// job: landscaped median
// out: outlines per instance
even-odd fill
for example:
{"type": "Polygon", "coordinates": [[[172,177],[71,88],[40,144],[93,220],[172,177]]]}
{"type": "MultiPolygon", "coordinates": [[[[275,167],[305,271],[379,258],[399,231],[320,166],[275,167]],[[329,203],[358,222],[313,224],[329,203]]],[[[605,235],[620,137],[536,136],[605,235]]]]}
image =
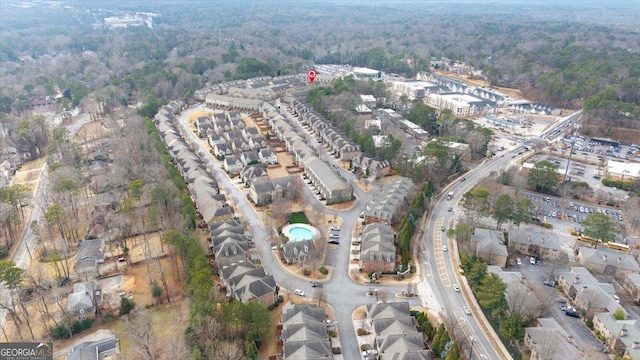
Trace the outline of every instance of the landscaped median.
{"type": "MultiPolygon", "coordinates": [[[[466,302],[472,305],[471,310],[478,321],[484,332],[484,333],[488,335],[494,348],[502,358],[512,360],[513,358],[505,346],[496,332],[490,324],[488,320],[479,305],[467,281],[466,277],[461,275],[459,271],[455,271],[455,275],[461,287],[462,292],[466,302]]],[[[460,255],[459,255],[457,242],[453,240],[453,249],[452,264],[455,270],[460,268],[460,255]]]]}

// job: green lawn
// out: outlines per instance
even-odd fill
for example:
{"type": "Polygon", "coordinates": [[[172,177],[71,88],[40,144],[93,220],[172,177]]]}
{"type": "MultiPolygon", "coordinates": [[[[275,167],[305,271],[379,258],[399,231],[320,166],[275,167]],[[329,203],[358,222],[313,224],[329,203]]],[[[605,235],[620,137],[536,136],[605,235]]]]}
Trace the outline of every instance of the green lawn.
{"type": "Polygon", "coordinates": [[[305,212],[298,212],[290,214],[289,219],[289,223],[298,223],[309,224],[309,221],[304,213],[305,212]]]}

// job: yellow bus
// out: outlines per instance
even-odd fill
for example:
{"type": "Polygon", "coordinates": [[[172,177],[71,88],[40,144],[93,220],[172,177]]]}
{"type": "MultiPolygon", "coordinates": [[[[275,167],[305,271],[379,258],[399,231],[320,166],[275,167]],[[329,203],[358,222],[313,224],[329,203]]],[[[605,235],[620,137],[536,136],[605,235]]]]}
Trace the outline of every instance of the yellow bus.
{"type": "Polygon", "coordinates": [[[628,245],[620,243],[613,242],[609,242],[605,244],[608,247],[614,250],[617,250],[629,253],[630,248],[628,245]]]}
{"type": "Polygon", "coordinates": [[[581,234],[581,235],[577,236],[579,241],[591,244],[595,246],[600,244],[603,242],[600,240],[596,240],[594,239],[581,234]]]}

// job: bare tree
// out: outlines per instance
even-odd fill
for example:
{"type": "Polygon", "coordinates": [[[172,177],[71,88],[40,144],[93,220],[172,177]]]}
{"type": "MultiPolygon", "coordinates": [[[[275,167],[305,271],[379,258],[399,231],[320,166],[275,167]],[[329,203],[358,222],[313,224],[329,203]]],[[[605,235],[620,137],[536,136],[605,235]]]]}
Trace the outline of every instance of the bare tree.
{"type": "Polygon", "coordinates": [[[327,294],[326,290],[323,287],[319,286],[321,287],[316,287],[313,294],[313,298],[318,301],[318,306],[321,306],[322,301],[327,302],[327,294]]]}
{"type": "Polygon", "coordinates": [[[240,359],[244,357],[244,355],[241,344],[237,342],[221,341],[219,345],[216,349],[214,353],[214,358],[221,360],[235,360],[240,359]]]}
{"type": "Polygon", "coordinates": [[[560,250],[557,257],[547,259],[544,262],[546,266],[542,268],[548,277],[548,281],[555,281],[555,275],[557,270],[568,266],[569,262],[568,254],[564,250],[560,250]]]}
{"type": "Polygon", "coordinates": [[[549,336],[543,336],[537,344],[538,345],[536,348],[538,351],[538,358],[543,359],[551,359],[558,349],[560,340],[557,336],[552,336],[550,333],[549,336]]]}
{"type": "Polygon", "coordinates": [[[533,290],[535,297],[535,301],[533,305],[529,306],[529,311],[533,319],[534,318],[538,318],[547,316],[554,302],[554,299],[550,297],[545,293],[541,291],[534,287],[533,290]]]}
{"type": "Polygon", "coordinates": [[[528,287],[525,285],[520,283],[514,282],[508,286],[507,291],[506,297],[509,304],[509,308],[511,313],[519,313],[525,318],[528,314],[527,304],[528,304],[530,300],[528,287]]]}
{"type": "Polygon", "coordinates": [[[316,239],[314,242],[314,247],[317,254],[317,258],[322,264],[326,264],[326,251],[328,242],[321,238],[320,239],[316,239]]]}
{"type": "Polygon", "coordinates": [[[136,345],[132,347],[139,357],[146,360],[155,360],[156,348],[155,338],[153,334],[153,324],[150,315],[146,309],[137,306],[125,319],[124,324],[124,332],[121,336],[125,336],[132,341],[136,345]]]}
{"type": "Polygon", "coordinates": [[[387,303],[391,297],[391,292],[387,290],[382,290],[377,292],[377,297],[379,301],[383,303],[387,303]]]}

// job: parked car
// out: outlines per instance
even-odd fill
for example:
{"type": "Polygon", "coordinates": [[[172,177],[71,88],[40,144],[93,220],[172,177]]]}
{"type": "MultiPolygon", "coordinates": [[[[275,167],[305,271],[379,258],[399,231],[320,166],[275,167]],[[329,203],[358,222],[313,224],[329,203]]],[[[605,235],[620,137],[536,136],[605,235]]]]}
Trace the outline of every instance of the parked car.
{"type": "Polygon", "coordinates": [[[443,245],[443,250],[445,253],[448,249],[447,245],[443,245]]]}
{"type": "Polygon", "coordinates": [[[316,286],[317,288],[318,284],[317,282],[313,282],[312,281],[311,286],[315,288],[316,286]]]}
{"type": "Polygon", "coordinates": [[[295,289],[294,292],[294,294],[299,296],[304,297],[305,295],[305,293],[301,290],[299,289],[295,289]]]}
{"type": "Polygon", "coordinates": [[[332,226],[331,225],[331,230],[334,231],[339,231],[341,230],[340,226],[334,226],[336,225],[332,226]]]}
{"type": "Polygon", "coordinates": [[[470,315],[471,315],[471,310],[465,305],[464,307],[463,305],[463,310],[465,314],[470,315]]]}
{"type": "Polygon", "coordinates": [[[452,207],[449,207],[448,210],[448,212],[452,212],[452,207]]]}
{"type": "Polygon", "coordinates": [[[530,257],[530,262],[533,266],[534,265],[536,264],[536,260],[535,257],[531,256],[533,257],[530,257]]]}
{"type": "Polygon", "coordinates": [[[453,284],[452,287],[454,291],[459,292],[460,292],[460,289],[458,285],[457,284],[453,284]]]}
{"type": "Polygon", "coordinates": [[[565,313],[566,315],[571,317],[580,318],[580,317],[579,313],[573,310],[566,310],[565,313]]]}
{"type": "Polygon", "coordinates": [[[517,266],[521,266],[522,264],[521,260],[520,258],[516,258],[516,264],[517,266]]]}
{"type": "Polygon", "coordinates": [[[555,281],[547,281],[549,280],[545,281],[542,283],[546,286],[553,287],[555,286],[555,281]]]}
{"type": "Polygon", "coordinates": [[[339,244],[339,243],[338,239],[331,239],[327,242],[330,244],[339,244]]]}
{"type": "Polygon", "coordinates": [[[328,236],[332,239],[339,239],[340,237],[340,235],[338,234],[332,233],[328,236]]]}

